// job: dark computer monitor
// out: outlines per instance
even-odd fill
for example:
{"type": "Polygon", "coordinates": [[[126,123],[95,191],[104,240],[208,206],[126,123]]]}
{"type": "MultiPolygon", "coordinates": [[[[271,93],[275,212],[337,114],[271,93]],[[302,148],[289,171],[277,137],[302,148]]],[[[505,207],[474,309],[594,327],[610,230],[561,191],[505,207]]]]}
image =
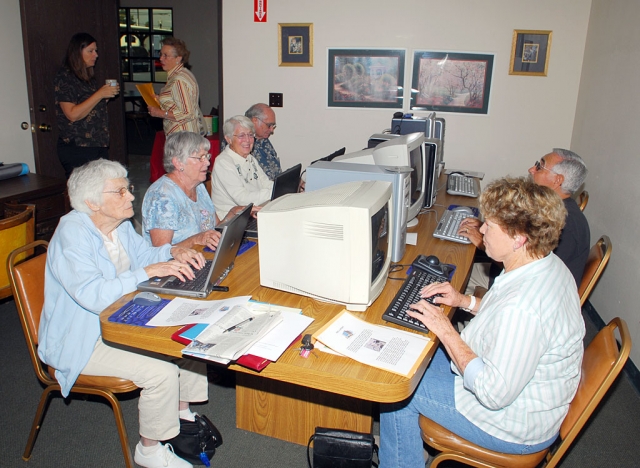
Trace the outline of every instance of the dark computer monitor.
{"type": "Polygon", "coordinates": [[[329,155],[322,158],[316,160],[311,163],[312,164],[319,161],[332,161],[335,157],[344,155],[346,151],[346,147],[343,147],[338,150],[334,152],[329,155]]]}

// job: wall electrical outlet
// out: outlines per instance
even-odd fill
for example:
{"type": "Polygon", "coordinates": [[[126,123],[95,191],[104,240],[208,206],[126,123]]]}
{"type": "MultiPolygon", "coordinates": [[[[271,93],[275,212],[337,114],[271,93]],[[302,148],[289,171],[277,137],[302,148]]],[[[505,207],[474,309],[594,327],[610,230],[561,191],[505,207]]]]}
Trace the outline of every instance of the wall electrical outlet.
{"type": "Polygon", "coordinates": [[[269,106],[272,107],[283,107],[283,93],[269,93],[269,106]]]}

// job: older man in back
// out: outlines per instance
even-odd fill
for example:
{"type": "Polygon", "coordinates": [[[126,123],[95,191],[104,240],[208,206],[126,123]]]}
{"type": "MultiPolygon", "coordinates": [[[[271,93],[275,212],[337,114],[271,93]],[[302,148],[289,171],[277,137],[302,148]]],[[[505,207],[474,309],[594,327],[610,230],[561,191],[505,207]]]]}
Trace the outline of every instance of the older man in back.
{"type": "MultiPolygon", "coordinates": [[[[531,177],[537,184],[551,188],[562,198],[568,213],[565,226],[561,233],[559,243],[554,252],[565,264],[569,268],[578,286],[581,281],[590,247],[590,232],[588,222],[572,196],[583,185],[588,172],[585,164],[581,157],[572,151],[558,148],[554,148],[551,152],[545,155],[528,170],[531,177]]],[[[489,265],[477,263],[474,267],[467,289],[472,291],[478,285],[485,287],[490,286],[490,278],[500,272],[495,267],[489,272],[489,265]]],[[[479,231],[481,222],[473,218],[468,218],[461,223],[459,233],[469,238],[478,249],[484,250],[482,235],[479,231]]]]}
{"type": "Polygon", "coordinates": [[[245,113],[245,116],[251,120],[255,127],[255,140],[252,155],[258,162],[270,180],[274,180],[276,176],[282,172],[280,161],[274,148],[269,139],[274,132],[276,127],[276,119],[274,111],[267,104],[261,103],[252,105],[245,113]]]}

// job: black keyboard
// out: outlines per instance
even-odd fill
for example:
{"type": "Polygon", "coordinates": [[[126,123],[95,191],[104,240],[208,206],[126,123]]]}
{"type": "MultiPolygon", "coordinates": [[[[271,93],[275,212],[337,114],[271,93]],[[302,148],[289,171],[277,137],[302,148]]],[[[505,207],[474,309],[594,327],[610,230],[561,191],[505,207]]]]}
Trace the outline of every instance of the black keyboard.
{"type": "MultiPolygon", "coordinates": [[[[409,316],[406,311],[410,305],[417,302],[421,299],[420,292],[426,285],[436,282],[444,282],[449,280],[446,277],[433,274],[420,269],[414,266],[411,272],[405,280],[402,286],[382,316],[383,320],[401,325],[411,329],[426,333],[430,330],[420,321],[409,316]]],[[[426,298],[427,302],[432,303],[435,296],[426,298]]]]}
{"type": "Polygon", "coordinates": [[[194,291],[198,291],[203,290],[206,283],[208,279],[208,274],[211,268],[212,260],[206,260],[205,265],[199,270],[193,269],[195,275],[194,279],[183,282],[176,278],[169,283],[172,288],[183,290],[194,291]]]}

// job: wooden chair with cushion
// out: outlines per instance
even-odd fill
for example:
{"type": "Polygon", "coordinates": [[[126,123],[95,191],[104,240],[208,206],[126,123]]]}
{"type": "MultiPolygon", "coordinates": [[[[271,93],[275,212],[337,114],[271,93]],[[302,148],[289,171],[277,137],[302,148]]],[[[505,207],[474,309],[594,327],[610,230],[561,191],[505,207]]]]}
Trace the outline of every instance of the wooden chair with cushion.
{"type": "Polygon", "coordinates": [[[581,211],[584,211],[588,203],[589,199],[589,195],[587,191],[583,190],[578,197],[576,201],[581,211]]]}
{"type": "Polygon", "coordinates": [[[430,467],[435,468],[444,460],[452,460],[476,467],[484,467],[534,468],[543,462],[541,467],[552,468],[558,464],[575,439],[621,371],[629,355],[631,347],[631,338],[625,321],[616,317],[600,331],[586,349],[583,358],[581,380],[576,394],[570,405],[568,413],[560,428],[559,437],[551,447],[540,452],[526,455],[514,455],[495,452],[476,445],[460,437],[421,415],[419,423],[423,440],[432,447],[441,452],[434,459],[430,467]],[[615,333],[618,328],[621,339],[620,348],[617,344],[615,333]]]}
{"type": "MultiPolygon", "coordinates": [[[[37,353],[39,324],[44,301],[44,286],[46,251],[20,263],[20,257],[26,251],[45,249],[49,244],[44,241],[37,241],[12,251],[8,259],[7,266],[17,309],[34,369],[38,378],[45,386],[43,390],[23,456],[24,461],[29,460],[38,434],[51,393],[60,390],[60,386],[55,378],[55,369],[42,363],[37,353]]],[[[126,466],[128,468],[134,468],[133,459],[129,448],[127,434],[120,404],[114,394],[134,391],[138,388],[131,381],[113,377],[101,377],[80,375],[72,388],[71,393],[98,395],[105,398],[113,408],[114,415],[126,466]]]]}
{"type": "MultiPolygon", "coordinates": [[[[6,204],[2,206],[2,219],[0,219],[0,261],[5,262],[11,252],[15,249],[34,241],[35,233],[35,205],[14,205],[6,204]]],[[[0,299],[8,297],[12,294],[8,275],[6,269],[0,267],[0,299]]],[[[30,253],[25,251],[22,256],[23,258],[30,253]]]]}
{"type": "Polygon", "coordinates": [[[583,306],[603,272],[610,258],[612,249],[612,244],[608,236],[603,235],[590,250],[581,282],[578,289],[581,307],[583,306]]]}

